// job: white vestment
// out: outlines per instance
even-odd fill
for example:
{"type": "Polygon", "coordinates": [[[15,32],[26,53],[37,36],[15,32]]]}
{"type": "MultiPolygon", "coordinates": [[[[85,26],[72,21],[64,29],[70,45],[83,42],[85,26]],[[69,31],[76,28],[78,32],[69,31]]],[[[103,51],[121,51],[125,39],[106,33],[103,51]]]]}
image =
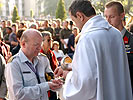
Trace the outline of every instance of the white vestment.
{"type": "Polygon", "coordinates": [[[99,15],[93,17],[86,22],[81,31],[81,36],[76,47],[76,48],[72,64],[72,71],[67,74],[64,90],[64,93],[63,93],[66,100],[133,100],[132,97],[131,85],[129,73],[129,67],[127,57],[124,46],[121,34],[118,30],[114,28],[110,25],[108,23],[104,18],[99,15]]]}

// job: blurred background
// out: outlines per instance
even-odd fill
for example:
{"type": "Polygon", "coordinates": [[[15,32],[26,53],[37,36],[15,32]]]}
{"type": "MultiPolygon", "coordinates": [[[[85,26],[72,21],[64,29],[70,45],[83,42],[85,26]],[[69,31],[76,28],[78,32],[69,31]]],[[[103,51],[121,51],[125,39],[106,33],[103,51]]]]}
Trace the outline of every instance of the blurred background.
{"type": "MultiPolygon", "coordinates": [[[[20,20],[28,20],[32,18],[34,18],[38,20],[41,20],[45,18],[49,19],[54,18],[56,18],[60,15],[57,15],[58,12],[62,12],[60,10],[64,10],[64,15],[65,17],[62,19],[69,18],[68,11],[68,9],[70,5],[73,0],[0,0],[0,19],[8,20],[12,18],[13,16],[14,10],[17,10],[18,15],[20,20]],[[59,8],[63,6],[63,9],[61,8],[59,8]]],[[[97,13],[101,13],[102,15],[104,8],[104,6],[106,2],[107,2],[111,0],[91,0],[92,3],[95,7],[97,11],[97,13]]],[[[128,16],[132,15],[133,11],[133,0],[118,0],[121,1],[125,8],[127,16],[128,16]]]]}

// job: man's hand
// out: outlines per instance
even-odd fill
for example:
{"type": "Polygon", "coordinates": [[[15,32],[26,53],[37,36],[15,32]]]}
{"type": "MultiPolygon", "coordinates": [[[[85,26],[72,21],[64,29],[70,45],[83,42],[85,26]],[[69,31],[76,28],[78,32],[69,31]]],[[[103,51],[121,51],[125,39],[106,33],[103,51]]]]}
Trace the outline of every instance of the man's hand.
{"type": "Polygon", "coordinates": [[[60,79],[55,79],[50,82],[48,82],[49,86],[51,90],[55,90],[61,88],[63,83],[60,79]]]}
{"type": "Polygon", "coordinates": [[[2,98],[0,98],[0,100],[5,100],[2,98]]]}

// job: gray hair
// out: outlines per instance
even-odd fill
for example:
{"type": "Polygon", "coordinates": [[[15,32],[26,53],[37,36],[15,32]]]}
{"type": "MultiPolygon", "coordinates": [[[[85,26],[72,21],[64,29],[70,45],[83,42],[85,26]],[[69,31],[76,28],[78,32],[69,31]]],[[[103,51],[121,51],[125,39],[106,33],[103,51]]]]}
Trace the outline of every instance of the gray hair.
{"type": "Polygon", "coordinates": [[[53,37],[52,36],[52,34],[48,31],[45,31],[41,32],[43,39],[44,42],[44,38],[47,36],[53,37]]]}

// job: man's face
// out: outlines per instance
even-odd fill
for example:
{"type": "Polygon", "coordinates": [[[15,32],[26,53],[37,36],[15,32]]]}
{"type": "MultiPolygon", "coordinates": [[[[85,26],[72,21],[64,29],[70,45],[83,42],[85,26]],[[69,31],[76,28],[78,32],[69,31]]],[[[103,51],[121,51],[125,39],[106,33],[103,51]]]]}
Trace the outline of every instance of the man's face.
{"type": "Polygon", "coordinates": [[[53,47],[54,50],[57,51],[59,50],[59,46],[55,44],[53,47]]]}
{"type": "Polygon", "coordinates": [[[118,28],[121,24],[122,19],[121,15],[119,15],[116,7],[114,5],[113,7],[107,8],[105,8],[104,12],[104,16],[105,16],[107,21],[113,26],[118,29],[118,28]]]}
{"type": "Polygon", "coordinates": [[[12,29],[13,32],[16,33],[17,33],[18,29],[18,26],[13,26],[12,29]]]}
{"type": "Polygon", "coordinates": [[[63,27],[66,28],[68,28],[68,22],[66,21],[63,22],[63,27]]]}
{"type": "Polygon", "coordinates": [[[56,22],[57,26],[60,26],[60,21],[57,20],[56,22]]]}
{"type": "Polygon", "coordinates": [[[1,24],[3,29],[4,28],[6,27],[6,22],[2,22],[1,24]]]}
{"type": "Polygon", "coordinates": [[[81,29],[82,29],[82,22],[81,22],[79,17],[74,17],[71,13],[71,11],[69,14],[71,18],[75,23],[78,28],[81,29]]]}
{"type": "Polygon", "coordinates": [[[7,21],[7,26],[11,26],[11,22],[9,21],[7,21]]]}
{"type": "Polygon", "coordinates": [[[51,48],[52,38],[49,36],[45,36],[47,37],[44,37],[43,45],[43,49],[48,50],[51,48]]]}
{"type": "Polygon", "coordinates": [[[79,30],[75,29],[72,31],[74,35],[78,35],[78,31],[79,30]]]}
{"type": "Polygon", "coordinates": [[[29,53],[27,54],[33,57],[37,56],[40,51],[41,47],[42,40],[41,36],[36,35],[35,37],[31,37],[33,38],[28,40],[30,41],[26,42],[25,47],[27,52],[29,53]]]}
{"type": "Polygon", "coordinates": [[[6,33],[9,34],[11,33],[11,30],[7,28],[6,29],[6,33]]]}
{"type": "Polygon", "coordinates": [[[24,28],[24,27],[21,23],[19,27],[20,28],[24,28]]]}

